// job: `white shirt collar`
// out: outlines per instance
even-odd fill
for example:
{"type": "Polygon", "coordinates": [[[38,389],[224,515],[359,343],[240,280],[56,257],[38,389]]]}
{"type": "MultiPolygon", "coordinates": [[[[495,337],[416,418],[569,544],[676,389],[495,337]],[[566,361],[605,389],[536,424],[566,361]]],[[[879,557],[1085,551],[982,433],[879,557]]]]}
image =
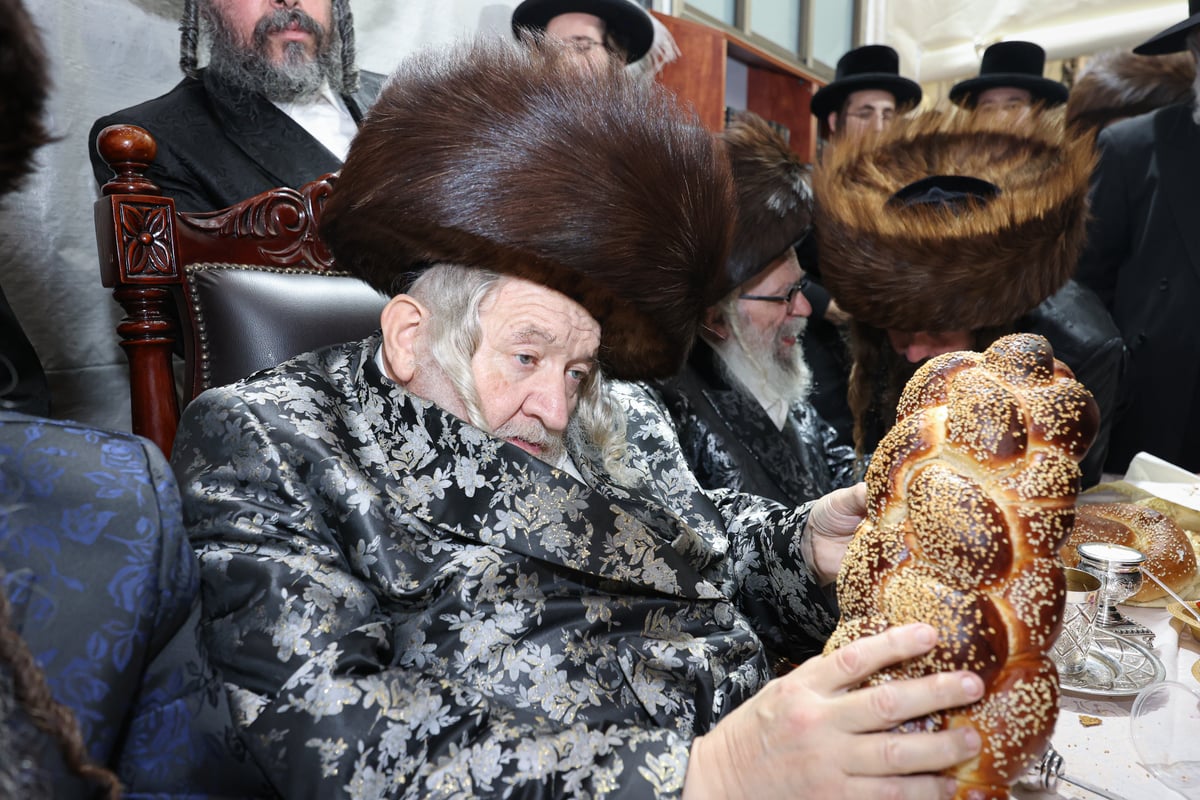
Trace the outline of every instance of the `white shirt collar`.
{"type": "Polygon", "coordinates": [[[350,144],[358,130],[357,124],[342,98],[333,91],[326,80],[316,96],[310,100],[273,104],[297,123],[339,159],[344,161],[349,149],[350,144]]]}

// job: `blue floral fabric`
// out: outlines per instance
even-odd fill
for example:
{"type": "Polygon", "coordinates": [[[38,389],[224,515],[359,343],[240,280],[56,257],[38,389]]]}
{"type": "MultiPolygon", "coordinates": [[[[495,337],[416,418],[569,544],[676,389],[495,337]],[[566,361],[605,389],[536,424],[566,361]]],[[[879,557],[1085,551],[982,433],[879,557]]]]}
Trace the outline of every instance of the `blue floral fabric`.
{"type": "MultiPolygon", "coordinates": [[[[73,709],[93,760],[109,766],[125,784],[127,797],[191,797],[262,796],[260,776],[235,743],[227,696],[199,643],[198,567],[181,524],[178,488],[164,457],[152,444],[138,437],[0,411],[0,562],[16,628],[29,644],[57,700],[73,709]]],[[[82,787],[63,774],[53,796],[75,797],[82,787]]]]}

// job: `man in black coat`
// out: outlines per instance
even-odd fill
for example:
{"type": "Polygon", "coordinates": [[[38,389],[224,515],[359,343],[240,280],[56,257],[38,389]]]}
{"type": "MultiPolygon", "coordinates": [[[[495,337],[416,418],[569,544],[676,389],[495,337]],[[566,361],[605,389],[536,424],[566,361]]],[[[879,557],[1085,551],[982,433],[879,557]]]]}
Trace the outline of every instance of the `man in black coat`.
{"type": "Polygon", "coordinates": [[[187,77],[165,95],[101,118],[93,126],[89,141],[90,156],[98,184],[103,185],[113,173],[97,154],[96,137],[109,124],[130,123],[147,129],[158,143],[157,157],[148,175],[184,212],[222,209],[261,192],[281,186],[298,187],[340,167],[353,135],[380,88],[382,76],[358,72],[354,65],[353,24],[347,0],[238,0],[222,3],[211,0],[187,0],[181,23],[181,66],[187,77]],[[212,43],[208,68],[197,68],[196,47],[202,29],[212,43]]]}
{"type": "Polygon", "coordinates": [[[706,311],[704,325],[683,371],[677,376],[657,386],[676,427],[686,458],[704,489],[730,488],[767,497],[787,505],[798,505],[854,482],[854,448],[834,443],[838,435],[807,400],[812,381],[801,344],[811,306],[802,291],[807,284],[794,247],[810,230],[812,205],[807,169],[763,119],[746,112],[721,135],[732,164],[739,211],[730,255],[725,266],[725,296],[706,311]]]}
{"type": "MultiPolygon", "coordinates": [[[[1093,217],[1076,278],[1099,294],[1119,327],[1131,357],[1122,403],[1114,425],[1107,466],[1110,471],[1123,472],[1137,451],[1146,451],[1195,472],[1200,468],[1200,317],[1196,311],[1200,298],[1200,227],[1196,223],[1200,204],[1195,191],[1200,182],[1200,127],[1194,102],[1172,106],[1114,124],[1100,133],[1101,160],[1094,177],[1092,200],[1093,217]]],[[[1134,49],[1135,54],[1156,55],[1191,50],[1193,57],[1200,55],[1200,1],[1190,0],[1191,16],[1134,49]]]]}

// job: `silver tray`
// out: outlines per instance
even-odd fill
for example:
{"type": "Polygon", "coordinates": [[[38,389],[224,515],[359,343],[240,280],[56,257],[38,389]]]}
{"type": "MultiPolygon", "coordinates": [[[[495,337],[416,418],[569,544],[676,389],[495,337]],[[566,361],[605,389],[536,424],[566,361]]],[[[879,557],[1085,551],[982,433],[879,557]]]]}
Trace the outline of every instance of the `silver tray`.
{"type": "Polygon", "coordinates": [[[1085,669],[1074,676],[1060,676],[1060,689],[1073,694],[1094,697],[1124,697],[1136,695],[1142,688],[1165,679],[1165,667],[1156,655],[1136,640],[1097,628],[1093,644],[1088,656],[1085,669]]]}

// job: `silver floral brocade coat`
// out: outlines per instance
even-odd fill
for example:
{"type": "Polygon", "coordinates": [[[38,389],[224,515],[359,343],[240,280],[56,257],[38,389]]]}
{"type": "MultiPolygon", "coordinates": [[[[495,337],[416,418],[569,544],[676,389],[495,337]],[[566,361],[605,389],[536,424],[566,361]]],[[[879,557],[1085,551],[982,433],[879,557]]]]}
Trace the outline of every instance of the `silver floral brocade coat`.
{"type": "Polygon", "coordinates": [[[726,488],[760,495],[788,505],[798,505],[856,482],[854,447],[836,444],[837,433],[807,400],[792,404],[784,427],[779,431],[759,402],[746,390],[733,384],[723,375],[718,354],[705,342],[698,339],[683,370],[672,379],[658,382],[653,388],[674,421],[683,452],[701,486],[711,489],[726,488]]]}
{"type": "Polygon", "coordinates": [[[304,356],[198,398],[186,410],[174,453],[190,534],[201,560],[206,637],[232,694],[243,739],[280,793],[288,797],[675,797],[681,792],[690,742],[761,687],[771,675],[764,648],[798,659],[818,649],[837,620],[800,555],[798,538],[809,509],[792,510],[749,495],[701,491],[683,460],[669,422],[640,389],[619,384],[631,446],[625,465],[642,477],[636,490],[623,489],[603,471],[596,453],[571,448],[584,483],[414,397],[384,377],[374,362],[378,336],[304,356]]]}

